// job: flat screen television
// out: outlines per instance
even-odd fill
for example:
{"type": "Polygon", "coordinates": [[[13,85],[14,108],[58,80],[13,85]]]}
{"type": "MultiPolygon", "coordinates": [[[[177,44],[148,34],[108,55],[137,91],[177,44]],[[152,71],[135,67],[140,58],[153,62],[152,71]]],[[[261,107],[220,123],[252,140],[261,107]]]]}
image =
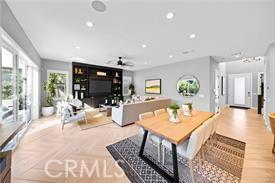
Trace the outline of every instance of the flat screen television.
{"type": "Polygon", "coordinates": [[[111,94],[112,92],[112,80],[108,80],[96,79],[90,78],[89,83],[89,95],[92,96],[107,96],[111,94]]]}

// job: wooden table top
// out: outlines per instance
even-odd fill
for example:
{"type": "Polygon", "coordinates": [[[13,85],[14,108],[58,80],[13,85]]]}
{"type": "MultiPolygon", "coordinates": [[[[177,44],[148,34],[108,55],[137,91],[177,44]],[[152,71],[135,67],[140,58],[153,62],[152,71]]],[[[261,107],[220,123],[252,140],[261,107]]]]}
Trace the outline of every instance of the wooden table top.
{"type": "Polygon", "coordinates": [[[176,123],[170,122],[168,113],[165,113],[161,115],[146,119],[142,120],[136,122],[137,125],[154,134],[160,136],[174,144],[178,144],[180,143],[189,137],[193,131],[197,128],[203,123],[214,115],[214,114],[210,112],[200,111],[193,111],[191,117],[185,116],[182,113],[179,117],[181,122],[176,123]]]}

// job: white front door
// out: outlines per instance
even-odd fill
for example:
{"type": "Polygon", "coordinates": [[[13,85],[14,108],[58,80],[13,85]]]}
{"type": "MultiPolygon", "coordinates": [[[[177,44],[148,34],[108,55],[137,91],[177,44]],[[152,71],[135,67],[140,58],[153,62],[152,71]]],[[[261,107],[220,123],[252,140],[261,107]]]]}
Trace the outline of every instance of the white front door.
{"type": "Polygon", "coordinates": [[[230,106],[244,107],[251,108],[252,104],[252,74],[250,73],[246,73],[242,74],[232,74],[228,76],[228,102],[230,106]]]}

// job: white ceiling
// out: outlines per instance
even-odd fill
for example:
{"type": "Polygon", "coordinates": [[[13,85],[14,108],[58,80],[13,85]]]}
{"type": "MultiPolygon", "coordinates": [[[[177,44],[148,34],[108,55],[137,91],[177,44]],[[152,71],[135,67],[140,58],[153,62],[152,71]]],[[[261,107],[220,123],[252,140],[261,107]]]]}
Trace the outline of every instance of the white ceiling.
{"type": "Polygon", "coordinates": [[[146,0],[117,0],[103,1],[107,7],[106,12],[97,12],[89,6],[93,0],[7,0],[9,6],[42,58],[52,59],[71,62],[73,57],[79,57],[84,58],[86,63],[103,65],[107,60],[115,60],[119,56],[123,56],[136,65],[132,70],[137,70],[175,62],[183,61],[204,56],[213,56],[227,60],[234,60],[232,54],[236,52],[242,52],[242,57],[250,57],[264,55],[269,43],[275,42],[275,2],[268,2],[222,1],[200,1],[146,0]],[[170,11],[175,12],[175,18],[167,21],[166,14],[170,11]],[[88,21],[94,22],[94,27],[89,28],[84,24],[88,21]],[[188,38],[192,32],[198,36],[194,39],[188,38]],[[193,50],[188,54],[182,54],[182,52],[193,50]],[[146,44],[147,48],[142,48],[141,44],[146,44]],[[173,55],[172,60],[168,55],[173,55]],[[80,46],[79,50],[74,47],[80,46]]]}

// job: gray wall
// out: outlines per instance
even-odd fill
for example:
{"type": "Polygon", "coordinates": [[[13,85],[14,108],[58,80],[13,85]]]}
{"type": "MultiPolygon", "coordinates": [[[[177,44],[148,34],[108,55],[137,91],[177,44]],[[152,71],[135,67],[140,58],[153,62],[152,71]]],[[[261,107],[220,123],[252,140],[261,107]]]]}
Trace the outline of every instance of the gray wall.
{"type": "Polygon", "coordinates": [[[220,92],[219,106],[221,107],[226,106],[227,102],[227,76],[226,67],[226,63],[220,63],[218,64],[219,66],[219,71],[220,79],[219,83],[220,89],[219,94],[220,92]],[[224,79],[224,84],[223,82],[224,88],[224,95],[222,95],[221,90],[221,77],[225,78],[224,79]]]}
{"type": "Polygon", "coordinates": [[[11,36],[13,40],[15,40],[17,44],[21,47],[32,61],[40,68],[41,60],[39,55],[32,43],[24,31],[20,24],[17,20],[13,14],[5,1],[3,1],[2,6],[2,23],[1,25],[4,30],[11,36]]]}
{"type": "Polygon", "coordinates": [[[69,87],[68,85],[69,90],[69,94],[73,93],[72,92],[72,63],[60,61],[46,59],[42,59],[41,66],[41,88],[42,92],[41,97],[42,102],[46,101],[45,100],[45,92],[43,89],[43,84],[47,79],[47,71],[49,70],[53,70],[64,71],[68,72],[69,78],[68,76],[69,82],[69,87]]]}
{"type": "Polygon", "coordinates": [[[217,69],[217,73],[219,68],[218,65],[218,63],[216,61],[213,57],[210,57],[210,77],[209,75],[210,83],[209,91],[210,95],[210,111],[215,111],[215,83],[216,79],[215,77],[216,75],[215,74],[217,69]]]}
{"type": "Polygon", "coordinates": [[[146,95],[144,90],[145,86],[145,80],[148,79],[158,79],[158,78],[162,79],[162,89],[160,97],[164,97],[171,98],[174,102],[178,102],[180,104],[188,102],[193,102],[194,107],[197,108],[208,111],[211,110],[210,103],[210,90],[212,90],[210,86],[210,78],[212,77],[210,74],[210,57],[205,57],[196,59],[167,65],[156,67],[148,69],[137,71],[134,72],[134,80],[136,91],[138,95],[146,95]],[[177,93],[176,86],[177,80],[182,76],[188,74],[195,76],[199,80],[200,84],[200,91],[195,97],[191,98],[186,98],[181,96],[177,93]]]}
{"type": "Polygon", "coordinates": [[[233,61],[235,62],[230,62],[226,63],[226,71],[228,75],[231,74],[250,73],[252,73],[252,97],[253,95],[252,103],[252,107],[256,108],[257,106],[258,101],[257,96],[258,92],[258,88],[257,84],[258,80],[258,72],[264,72],[264,62],[246,63],[245,63],[241,61],[233,61]]]}

